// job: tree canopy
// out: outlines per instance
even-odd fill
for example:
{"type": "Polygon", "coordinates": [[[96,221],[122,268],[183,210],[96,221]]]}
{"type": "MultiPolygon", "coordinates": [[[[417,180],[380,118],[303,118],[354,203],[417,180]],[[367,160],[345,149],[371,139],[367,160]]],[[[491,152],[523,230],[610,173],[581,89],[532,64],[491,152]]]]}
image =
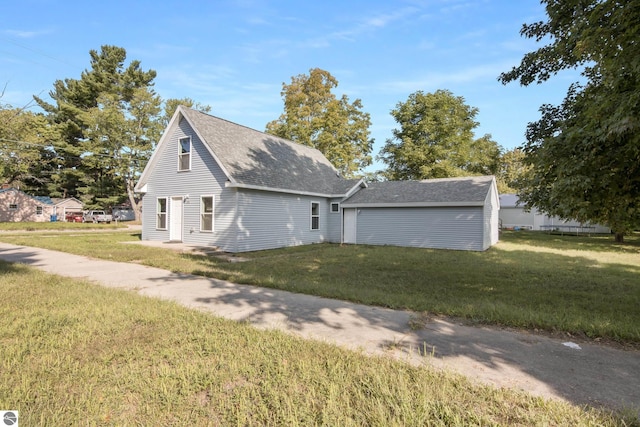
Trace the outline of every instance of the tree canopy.
{"type": "Polygon", "coordinates": [[[378,157],[388,166],[385,172],[388,179],[397,180],[415,180],[461,176],[495,174],[498,169],[501,147],[487,135],[474,140],[474,130],[478,125],[475,119],[479,109],[467,105],[463,97],[457,97],[447,90],[438,90],[433,93],[416,92],[411,94],[405,102],[401,102],[390,112],[400,127],[393,130],[393,138],[387,140],[378,157]]]}
{"type": "Polygon", "coordinates": [[[133,193],[134,183],[145,164],[162,131],[160,112],[161,100],[152,89],[155,70],[143,71],[138,60],[131,61],[125,68],[126,52],[124,48],[113,46],[102,46],[101,51],[90,50],[90,68],[82,72],[80,79],[57,80],[49,94],[54,103],[49,103],[39,98],[34,97],[39,106],[44,109],[50,125],[59,131],[61,138],[51,149],[54,153],[58,171],[51,183],[49,195],[57,196],[77,196],[89,206],[113,206],[128,200],[138,215],[140,202],[133,193]]]}
{"type": "Polygon", "coordinates": [[[346,95],[338,99],[332,92],[338,85],[338,81],[328,72],[318,68],[310,69],[309,75],[300,75],[292,77],[290,85],[283,83],[282,96],[284,100],[284,113],[276,120],[269,122],[266,126],[266,132],[298,143],[316,148],[321,151],[344,176],[353,176],[371,163],[371,152],[374,141],[369,137],[370,117],[368,113],[363,112],[361,100],[357,99],[351,103],[346,95]]]}
{"type": "Polygon", "coordinates": [[[586,82],[572,84],[561,106],[542,105],[540,121],[528,124],[524,148],[525,160],[531,168],[528,174],[516,183],[520,197],[526,205],[566,219],[607,224],[616,232],[616,240],[622,241],[624,234],[640,225],[640,26],[640,3],[631,1],[603,0],[544,0],[548,21],[524,25],[520,33],[526,37],[550,41],[547,45],[525,55],[520,64],[498,78],[504,83],[519,80],[520,84],[542,83],[561,70],[579,68],[586,82]]]}
{"type": "Polygon", "coordinates": [[[46,185],[53,171],[49,165],[53,154],[49,148],[51,143],[58,140],[59,136],[55,130],[47,125],[47,121],[43,115],[5,105],[0,105],[0,180],[5,184],[20,188],[32,190],[39,195],[46,190],[46,185]]]}

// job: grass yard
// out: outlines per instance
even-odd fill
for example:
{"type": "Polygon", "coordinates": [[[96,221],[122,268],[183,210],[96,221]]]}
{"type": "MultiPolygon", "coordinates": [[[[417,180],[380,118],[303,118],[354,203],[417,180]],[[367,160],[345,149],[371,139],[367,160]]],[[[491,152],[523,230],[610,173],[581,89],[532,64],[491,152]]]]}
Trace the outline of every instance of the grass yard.
{"type": "MultiPolygon", "coordinates": [[[[540,399],[506,390],[476,386],[461,377],[380,357],[370,357],[319,342],[301,340],[279,332],[258,330],[246,324],[224,320],[165,301],[137,296],[133,293],[100,287],[86,282],[44,274],[34,268],[0,262],[0,370],[0,408],[19,410],[21,425],[105,425],[195,425],[202,426],[253,425],[414,426],[527,425],[634,425],[634,418],[540,399]]],[[[101,248],[142,248],[97,240],[101,248]]],[[[276,259],[305,253],[301,250],[279,253],[276,259]]],[[[205,263],[202,259],[183,259],[190,265],[205,263]]],[[[320,246],[318,256],[336,248],[320,246]]]]}
{"type": "Polygon", "coordinates": [[[504,232],[499,244],[485,252],[472,252],[389,247],[324,244],[240,254],[250,262],[230,263],[217,258],[121,243],[139,240],[139,235],[124,232],[108,233],[71,233],[47,234],[45,239],[40,233],[0,234],[0,240],[22,245],[43,247],[118,261],[137,262],[178,272],[185,272],[250,284],[382,306],[463,318],[473,322],[572,334],[595,339],[611,340],[638,348],[640,342],[640,235],[628,236],[626,244],[615,244],[611,237],[559,236],[533,232],[504,232]]]}

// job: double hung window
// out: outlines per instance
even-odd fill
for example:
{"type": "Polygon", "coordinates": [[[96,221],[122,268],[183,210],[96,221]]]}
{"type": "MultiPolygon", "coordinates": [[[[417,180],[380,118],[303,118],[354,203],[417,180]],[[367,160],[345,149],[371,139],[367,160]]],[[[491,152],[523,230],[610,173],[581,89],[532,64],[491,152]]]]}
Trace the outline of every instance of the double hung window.
{"type": "Polygon", "coordinates": [[[180,171],[187,171],[191,169],[191,137],[186,137],[184,138],[180,138],[179,143],[179,151],[178,158],[179,156],[178,169],[180,171]]]}
{"type": "Polygon", "coordinates": [[[214,196],[202,196],[200,206],[200,230],[204,232],[214,232],[214,196]]]}
{"type": "Polygon", "coordinates": [[[157,210],[156,225],[156,229],[167,230],[167,198],[157,198],[157,205],[156,212],[157,210]]]}

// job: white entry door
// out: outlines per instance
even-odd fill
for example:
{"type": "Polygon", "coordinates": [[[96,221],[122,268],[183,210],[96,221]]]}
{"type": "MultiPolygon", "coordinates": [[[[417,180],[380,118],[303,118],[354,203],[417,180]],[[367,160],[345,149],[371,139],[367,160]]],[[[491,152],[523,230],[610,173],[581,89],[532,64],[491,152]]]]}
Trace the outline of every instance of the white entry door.
{"type": "Polygon", "coordinates": [[[177,197],[172,197],[171,200],[169,214],[170,218],[169,225],[169,235],[170,241],[182,241],[182,237],[183,209],[183,200],[181,196],[177,197]]]}
{"type": "Polygon", "coordinates": [[[347,209],[343,209],[343,243],[356,244],[356,220],[357,216],[356,209],[352,208],[347,209]]]}

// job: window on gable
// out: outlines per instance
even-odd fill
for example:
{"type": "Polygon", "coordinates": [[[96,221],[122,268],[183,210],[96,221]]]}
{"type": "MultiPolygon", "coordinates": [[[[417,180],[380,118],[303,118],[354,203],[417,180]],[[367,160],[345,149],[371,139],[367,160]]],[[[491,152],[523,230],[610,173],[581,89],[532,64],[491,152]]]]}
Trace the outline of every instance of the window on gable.
{"type": "Polygon", "coordinates": [[[319,230],[320,212],[320,204],[316,202],[311,202],[311,230],[319,230]]]}
{"type": "Polygon", "coordinates": [[[206,232],[214,232],[214,196],[202,196],[200,206],[200,230],[206,232]]]}
{"type": "Polygon", "coordinates": [[[43,214],[43,207],[41,206],[37,206],[36,209],[36,215],[40,216],[41,215],[43,214]]]}
{"type": "Polygon", "coordinates": [[[340,204],[336,202],[332,203],[331,204],[331,208],[330,212],[333,213],[339,213],[340,209],[340,204]]]}
{"type": "Polygon", "coordinates": [[[163,230],[167,229],[167,198],[158,198],[157,201],[156,213],[157,217],[156,228],[163,230]]]}
{"type": "Polygon", "coordinates": [[[185,171],[190,170],[191,166],[191,138],[189,137],[179,139],[179,160],[178,171],[185,171]]]}
{"type": "Polygon", "coordinates": [[[9,204],[9,210],[18,210],[18,205],[16,204],[9,204]]]}

